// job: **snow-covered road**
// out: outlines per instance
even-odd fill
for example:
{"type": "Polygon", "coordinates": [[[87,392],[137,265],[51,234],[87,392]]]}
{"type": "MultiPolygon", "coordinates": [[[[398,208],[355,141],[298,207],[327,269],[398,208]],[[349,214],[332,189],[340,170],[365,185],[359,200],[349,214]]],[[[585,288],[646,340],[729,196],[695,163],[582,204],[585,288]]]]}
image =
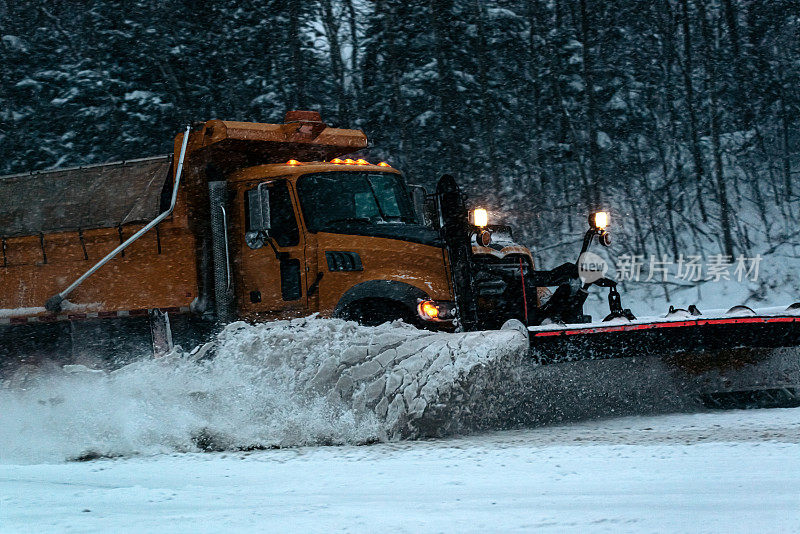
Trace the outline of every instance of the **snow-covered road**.
{"type": "Polygon", "coordinates": [[[406,441],[366,446],[308,447],[238,453],[172,454],[80,462],[27,465],[0,464],[0,529],[4,532],[442,532],[586,532],[800,532],[800,408],[607,419],[564,426],[501,432],[430,441],[406,441]]]}

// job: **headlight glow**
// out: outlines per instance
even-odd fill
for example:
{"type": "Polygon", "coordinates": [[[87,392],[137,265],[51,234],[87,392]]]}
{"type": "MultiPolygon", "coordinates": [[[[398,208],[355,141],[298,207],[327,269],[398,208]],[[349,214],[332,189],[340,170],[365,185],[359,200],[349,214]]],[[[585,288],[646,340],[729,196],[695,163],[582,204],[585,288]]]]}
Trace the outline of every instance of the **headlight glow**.
{"type": "Polygon", "coordinates": [[[599,229],[604,229],[608,226],[609,222],[609,217],[608,212],[601,211],[593,214],[590,219],[592,224],[594,228],[599,229]]]}
{"type": "Polygon", "coordinates": [[[473,225],[480,227],[484,227],[488,225],[488,213],[486,209],[481,208],[477,208],[472,211],[472,217],[473,225]]]}

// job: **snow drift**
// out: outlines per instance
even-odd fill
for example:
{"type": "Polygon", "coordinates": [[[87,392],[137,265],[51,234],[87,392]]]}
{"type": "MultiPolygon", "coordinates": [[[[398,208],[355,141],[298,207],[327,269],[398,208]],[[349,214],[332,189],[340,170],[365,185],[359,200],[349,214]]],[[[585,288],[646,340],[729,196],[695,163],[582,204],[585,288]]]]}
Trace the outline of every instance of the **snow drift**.
{"type": "Polygon", "coordinates": [[[188,352],[179,348],[163,358],[141,360],[110,373],[73,366],[0,382],[0,462],[32,462],[207,450],[238,450],[313,445],[360,444],[399,439],[445,436],[482,430],[530,426],[608,416],[678,411],[697,406],[660,358],[626,358],[541,366],[531,357],[524,326],[509,324],[504,330],[463,333],[437,333],[420,330],[399,322],[366,328],[350,321],[309,318],[255,325],[239,322],[227,326],[212,342],[188,352]]]}
{"type": "Polygon", "coordinates": [[[238,322],[226,327],[214,342],[188,353],[178,349],[165,358],[143,360],[109,373],[74,366],[34,378],[23,387],[6,381],[0,391],[0,461],[43,461],[182,451],[263,448],[320,444],[352,444],[425,435],[445,435],[502,417],[504,388],[496,386],[514,380],[513,374],[527,351],[527,340],[521,332],[513,329],[489,333],[444,334],[421,331],[398,322],[370,329],[347,321],[310,318],[254,325],[238,322]]]}

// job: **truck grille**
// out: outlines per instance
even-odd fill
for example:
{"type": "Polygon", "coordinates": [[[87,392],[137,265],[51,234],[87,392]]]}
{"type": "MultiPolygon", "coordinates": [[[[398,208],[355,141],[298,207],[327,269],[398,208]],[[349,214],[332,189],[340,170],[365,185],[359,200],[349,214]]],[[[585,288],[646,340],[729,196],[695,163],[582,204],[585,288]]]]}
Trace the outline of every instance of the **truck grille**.
{"type": "MultiPolygon", "coordinates": [[[[516,291],[521,290],[520,265],[520,256],[514,256],[502,258],[491,256],[481,257],[473,257],[473,265],[475,269],[474,277],[475,289],[479,296],[500,296],[510,290],[516,291]]],[[[523,258],[523,273],[526,278],[530,275],[531,269],[530,264],[527,259],[523,258]]]]}

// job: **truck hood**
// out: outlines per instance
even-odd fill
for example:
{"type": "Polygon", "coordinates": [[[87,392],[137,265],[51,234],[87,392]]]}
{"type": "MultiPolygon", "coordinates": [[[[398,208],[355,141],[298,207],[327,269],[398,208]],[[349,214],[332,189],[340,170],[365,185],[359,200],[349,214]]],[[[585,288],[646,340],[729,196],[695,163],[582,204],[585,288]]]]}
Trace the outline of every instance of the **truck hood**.
{"type": "Polygon", "coordinates": [[[432,246],[439,247],[443,247],[439,232],[428,227],[416,224],[398,224],[388,223],[370,224],[355,222],[343,222],[337,224],[335,228],[331,227],[322,230],[326,233],[367,236],[400,240],[432,246]]]}

